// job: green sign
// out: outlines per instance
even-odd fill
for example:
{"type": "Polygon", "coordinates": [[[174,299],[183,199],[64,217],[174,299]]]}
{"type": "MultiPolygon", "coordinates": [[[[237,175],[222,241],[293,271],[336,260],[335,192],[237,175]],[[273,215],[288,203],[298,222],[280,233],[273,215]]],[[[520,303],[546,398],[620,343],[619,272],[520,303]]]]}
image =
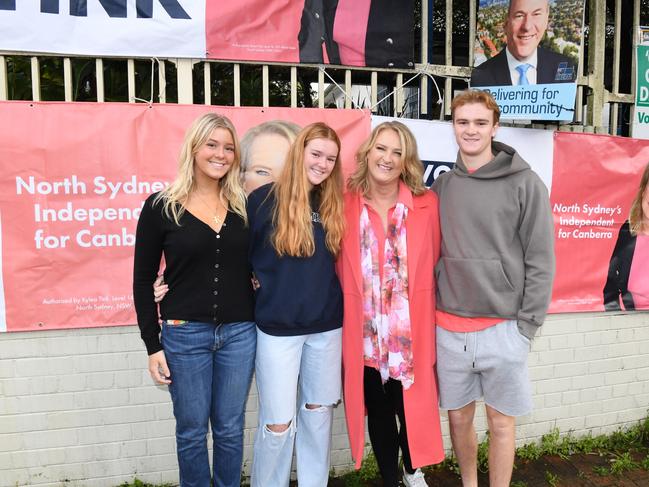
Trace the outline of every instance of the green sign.
{"type": "Polygon", "coordinates": [[[637,69],[636,92],[636,107],[649,107],[649,46],[642,46],[637,46],[637,69]]]}

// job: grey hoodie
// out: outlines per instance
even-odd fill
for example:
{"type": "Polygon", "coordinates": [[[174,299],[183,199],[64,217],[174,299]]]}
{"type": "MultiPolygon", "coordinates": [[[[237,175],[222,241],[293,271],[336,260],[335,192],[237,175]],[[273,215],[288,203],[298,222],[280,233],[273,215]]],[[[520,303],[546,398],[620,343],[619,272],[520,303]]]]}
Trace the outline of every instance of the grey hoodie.
{"type": "Polygon", "coordinates": [[[531,339],[543,322],[550,302],[555,265],[553,221],[547,189],[540,179],[514,149],[500,142],[492,142],[493,160],[472,173],[468,172],[459,155],[454,169],[438,177],[432,188],[439,198],[442,239],[441,257],[436,267],[437,291],[437,307],[446,312],[467,317],[493,317],[517,320],[520,333],[531,339]]]}

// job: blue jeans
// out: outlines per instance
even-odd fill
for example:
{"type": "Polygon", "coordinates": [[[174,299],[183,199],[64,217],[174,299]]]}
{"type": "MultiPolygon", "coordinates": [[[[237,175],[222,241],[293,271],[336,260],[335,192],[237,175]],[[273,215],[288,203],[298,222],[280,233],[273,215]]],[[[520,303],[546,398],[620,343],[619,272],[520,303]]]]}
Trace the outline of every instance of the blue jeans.
{"type": "Polygon", "coordinates": [[[169,325],[163,322],[161,342],[171,374],[170,390],[176,422],[176,437],[181,487],[209,487],[211,477],[206,436],[208,431],[208,420],[211,424],[213,443],[213,487],[239,487],[243,454],[244,411],[253,373],[256,344],[256,328],[254,322],[244,322],[215,325],[210,323],[188,322],[181,325],[169,325]]]}

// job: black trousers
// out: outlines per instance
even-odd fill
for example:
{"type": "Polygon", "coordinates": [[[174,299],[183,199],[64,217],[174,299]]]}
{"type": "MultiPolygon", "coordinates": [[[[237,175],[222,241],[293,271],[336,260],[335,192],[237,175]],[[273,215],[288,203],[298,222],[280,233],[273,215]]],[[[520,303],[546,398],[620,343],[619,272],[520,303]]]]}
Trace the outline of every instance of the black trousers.
{"type": "Polygon", "coordinates": [[[368,429],[371,443],[385,487],[395,487],[399,485],[399,465],[398,460],[399,448],[401,448],[404,467],[408,473],[414,473],[411,462],[407,439],[407,434],[403,401],[403,392],[401,382],[391,378],[383,385],[378,370],[365,366],[364,371],[364,396],[368,419],[368,429]],[[400,428],[397,425],[396,416],[398,416],[400,428]]]}

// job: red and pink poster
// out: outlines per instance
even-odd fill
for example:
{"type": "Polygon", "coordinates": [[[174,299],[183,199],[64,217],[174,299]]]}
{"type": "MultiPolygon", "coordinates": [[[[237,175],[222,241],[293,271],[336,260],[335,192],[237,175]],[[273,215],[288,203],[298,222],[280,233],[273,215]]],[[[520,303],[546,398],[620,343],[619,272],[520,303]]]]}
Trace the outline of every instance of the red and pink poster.
{"type": "MultiPolygon", "coordinates": [[[[174,178],[178,152],[185,129],[195,117],[211,109],[231,117],[241,138],[249,128],[273,119],[287,120],[302,125],[321,119],[336,129],[343,140],[342,158],[346,175],[354,168],[354,152],[370,131],[370,115],[365,111],[274,108],[244,108],[166,105],[3,102],[0,136],[0,331],[12,331],[118,325],[135,323],[132,301],[132,260],[135,228],[143,200],[151,193],[162,189],[174,178]]],[[[556,133],[546,162],[552,169],[550,198],[554,215],[557,270],[550,312],[604,311],[603,291],[620,229],[628,218],[630,207],[649,157],[649,141],[592,134],[556,133]]],[[[514,145],[541,153],[551,141],[536,136],[538,131],[517,130],[514,145]]],[[[447,124],[425,122],[423,147],[426,140],[438,141],[437,153],[450,142],[447,124]]],[[[544,165],[537,161],[533,166],[537,171],[544,165]]]]}
{"type": "Polygon", "coordinates": [[[0,331],[11,331],[135,324],[132,297],[132,261],[135,230],[142,203],[150,193],[163,189],[175,177],[178,155],[184,132],[194,118],[210,110],[224,114],[232,119],[241,137],[252,126],[274,119],[289,120],[300,125],[322,120],[337,130],[343,142],[342,159],[348,166],[353,163],[355,150],[370,132],[370,115],[366,111],[274,108],[243,108],[170,105],[1,102],[0,137],[0,236],[1,242],[0,331]]]}
{"type": "Polygon", "coordinates": [[[286,0],[241,0],[237,2],[206,2],[206,46],[208,58],[222,59],[320,64],[324,63],[358,66],[414,68],[414,0],[385,0],[380,2],[368,0],[306,0],[302,2],[286,0]]]}
{"type": "Polygon", "coordinates": [[[638,191],[641,175],[649,160],[649,141],[636,139],[588,134],[562,133],[556,132],[554,138],[554,162],[551,201],[554,216],[557,269],[550,312],[599,311],[604,310],[603,292],[607,279],[611,259],[620,229],[628,218],[632,201],[638,191]]]}
{"type": "Polygon", "coordinates": [[[157,0],[145,2],[87,1],[54,2],[0,1],[0,24],[4,28],[0,40],[0,51],[13,51],[99,56],[192,58],[243,61],[278,62],[414,68],[414,0],[304,0],[239,0],[235,1],[179,0],[157,0]]]}

